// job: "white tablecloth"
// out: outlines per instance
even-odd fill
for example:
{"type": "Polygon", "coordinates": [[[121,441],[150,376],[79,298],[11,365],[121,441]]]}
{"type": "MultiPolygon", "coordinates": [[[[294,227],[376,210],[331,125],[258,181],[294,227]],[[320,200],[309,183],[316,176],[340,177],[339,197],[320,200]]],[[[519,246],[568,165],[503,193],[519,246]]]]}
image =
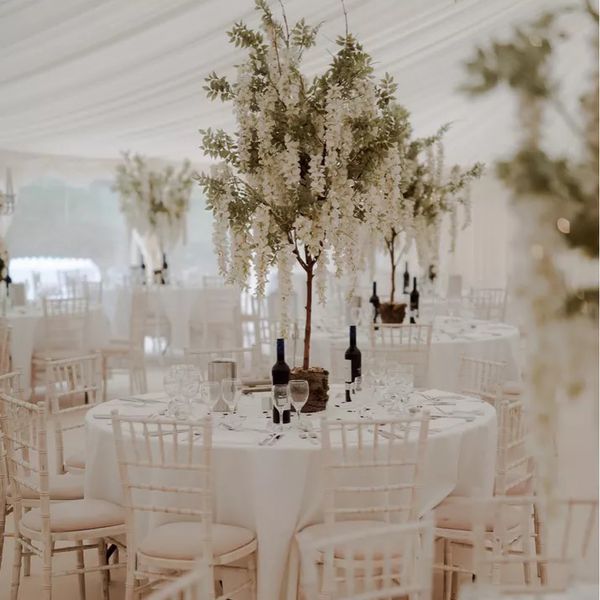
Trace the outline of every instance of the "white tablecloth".
{"type": "MultiPolygon", "coordinates": [[[[216,425],[214,433],[213,465],[214,469],[215,519],[220,522],[246,527],[256,532],[259,544],[258,569],[258,598],[273,599],[280,597],[290,550],[295,532],[306,525],[322,521],[323,482],[319,447],[302,438],[294,431],[287,432],[273,447],[257,445],[266,434],[252,431],[230,431],[216,425]]],[[[487,404],[463,398],[456,401],[460,410],[472,411],[475,418],[470,423],[460,419],[442,418],[432,420],[425,472],[425,483],[422,496],[422,510],[428,510],[452,493],[464,495],[492,494],[496,449],[496,418],[494,409],[487,404]]],[[[139,407],[116,400],[93,409],[87,416],[85,496],[120,503],[122,497],[110,420],[95,417],[109,414],[111,409],[116,407],[124,414],[148,414],[157,410],[156,404],[139,407]]],[[[260,398],[248,397],[240,403],[240,413],[248,415],[245,427],[267,428],[267,419],[260,412],[260,398]]],[[[351,417],[357,413],[335,398],[331,398],[328,408],[328,416],[351,417]]],[[[385,415],[385,410],[374,406],[370,414],[385,415]]],[[[310,415],[309,420],[318,424],[319,415],[310,415]]]]}
{"type": "MultiPolygon", "coordinates": [[[[459,370],[461,355],[496,361],[503,361],[507,362],[506,377],[510,380],[518,380],[520,376],[518,364],[519,334],[517,327],[502,323],[452,317],[436,317],[433,323],[432,339],[427,383],[429,387],[459,392],[459,370]]],[[[311,347],[311,365],[324,367],[330,371],[330,381],[337,383],[343,382],[343,354],[348,345],[348,332],[328,332],[317,329],[313,332],[311,347]]],[[[363,366],[368,358],[370,343],[368,331],[361,329],[358,333],[357,344],[362,354],[363,366]]]]}
{"type": "MultiPolygon", "coordinates": [[[[43,314],[40,308],[30,307],[14,308],[5,316],[11,328],[11,355],[13,368],[22,370],[23,377],[24,392],[29,393],[31,374],[31,361],[34,350],[41,344],[44,333],[43,328],[43,314]]],[[[87,350],[94,350],[106,345],[108,338],[106,320],[101,307],[91,307],[89,313],[89,319],[87,328],[86,343],[87,350]]]]}

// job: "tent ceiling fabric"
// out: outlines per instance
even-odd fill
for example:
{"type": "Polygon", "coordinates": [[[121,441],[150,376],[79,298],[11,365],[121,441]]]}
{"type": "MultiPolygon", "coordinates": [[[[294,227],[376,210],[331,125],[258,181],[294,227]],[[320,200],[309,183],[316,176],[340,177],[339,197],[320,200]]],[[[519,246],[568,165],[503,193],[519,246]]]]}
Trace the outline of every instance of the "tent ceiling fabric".
{"type": "MultiPolygon", "coordinates": [[[[198,130],[206,126],[232,128],[232,113],[229,106],[207,100],[202,89],[204,77],[211,71],[232,75],[243,54],[228,44],[226,32],[235,20],[257,23],[252,0],[52,0],[6,0],[0,3],[0,163],[29,159],[71,163],[80,159],[108,159],[110,166],[123,149],[173,160],[187,157],[198,163],[203,161],[198,130]]],[[[476,45],[508,31],[511,25],[540,14],[550,3],[546,0],[346,0],[350,28],[374,57],[378,74],[388,71],[398,80],[398,99],[411,110],[417,134],[429,134],[448,121],[454,123],[447,142],[447,159],[458,162],[489,160],[506,151],[516,139],[512,124],[512,102],[502,93],[472,102],[456,90],[465,76],[461,65],[476,45]]],[[[323,22],[317,48],[306,55],[307,73],[316,73],[325,66],[337,35],[345,30],[340,0],[284,0],[289,20],[305,17],[311,23],[323,22]]],[[[558,74],[567,86],[578,87],[586,74],[572,66],[585,64],[587,49],[585,39],[572,44],[558,74]]],[[[554,137],[564,140],[564,132],[557,128],[554,137]]],[[[278,1],[272,0],[274,11],[279,11],[278,1]]],[[[572,27],[582,26],[576,19],[572,27]]]]}

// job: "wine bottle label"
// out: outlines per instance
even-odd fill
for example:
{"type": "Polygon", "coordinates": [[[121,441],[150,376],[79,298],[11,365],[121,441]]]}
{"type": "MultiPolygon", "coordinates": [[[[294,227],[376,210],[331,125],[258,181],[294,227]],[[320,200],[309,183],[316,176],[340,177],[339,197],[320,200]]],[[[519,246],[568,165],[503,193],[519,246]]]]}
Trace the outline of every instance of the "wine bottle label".
{"type": "Polygon", "coordinates": [[[352,381],[352,362],[350,359],[346,359],[345,362],[345,382],[347,386],[351,385],[352,381]]]}

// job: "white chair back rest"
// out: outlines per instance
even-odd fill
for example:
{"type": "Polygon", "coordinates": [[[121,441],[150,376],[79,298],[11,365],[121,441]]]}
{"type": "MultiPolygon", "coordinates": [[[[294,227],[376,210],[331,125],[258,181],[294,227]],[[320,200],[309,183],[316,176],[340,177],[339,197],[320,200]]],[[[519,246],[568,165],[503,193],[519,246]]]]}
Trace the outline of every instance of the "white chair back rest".
{"type": "Polygon", "coordinates": [[[543,501],[535,497],[512,496],[508,497],[498,496],[472,506],[474,521],[474,564],[478,588],[484,589],[491,586],[498,594],[523,595],[541,597],[536,594],[564,592],[573,582],[597,582],[598,550],[598,500],[576,499],[543,501]],[[516,552],[515,545],[515,530],[532,533],[532,514],[536,514],[538,520],[537,541],[524,539],[516,552]],[[531,575],[523,582],[517,581],[509,575],[519,566],[531,575]],[[490,522],[493,528],[492,532],[488,531],[490,522]]]}
{"type": "Polygon", "coordinates": [[[476,396],[494,405],[498,392],[505,380],[506,363],[475,358],[462,355],[459,370],[459,391],[467,395],[476,396]]]}
{"type": "Polygon", "coordinates": [[[303,586],[307,600],[388,600],[392,598],[409,598],[413,600],[430,600],[432,588],[433,546],[433,524],[430,518],[402,524],[387,524],[383,527],[374,526],[370,530],[328,537],[304,545],[300,548],[303,558],[303,586]]]}
{"type": "Polygon", "coordinates": [[[323,460],[326,484],[325,499],[325,524],[343,520],[364,518],[389,522],[405,522],[417,518],[419,510],[419,489],[421,485],[429,424],[429,414],[425,412],[414,416],[383,420],[331,421],[323,418],[321,423],[323,460]]]}
{"type": "Polygon", "coordinates": [[[89,316],[89,300],[85,297],[53,298],[43,297],[43,320],[44,334],[42,346],[46,350],[84,350],[86,346],[89,316]]]}
{"type": "Polygon", "coordinates": [[[136,552],[135,519],[139,513],[153,513],[158,522],[182,520],[197,521],[202,524],[199,542],[202,553],[199,558],[212,558],[211,532],[212,518],[212,494],[211,471],[212,429],[210,417],[199,421],[161,418],[157,419],[120,416],[115,409],[112,413],[112,422],[124,501],[123,505],[127,513],[127,546],[129,552],[136,552]]]}
{"type": "Polygon", "coordinates": [[[101,354],[93,354],[73,358],[47,361],[46,373],[48,381],[47,386],[48,406],[53,418],[57,473],[66,473],[65,462],[65,434],[70,431],[83,428],[84,424],[80,418],[73,423],[73,414],[84,412],[103,401],[102,387],[101,354]]]}
{"type": "Polygon", "coordinates": [[[531,448],[531,440],[529,434],[529,424],[523,403],[520,399],[510,400],[501,398],[496,405],[498,421],[498,448],[496,466],[495,491],[496,495],[532,495],[534,491],[535,463],[531,448]]]}
{"type": "Polygon", "coordinates": [[[12,371],[0,375],[0,390],[12,396],[22,399],[23,388],[22,383],[22,375],[21,371],[12,371]]]}
{"type": "Polygon", "coordinates": [[[418,388],[427,386],[432,329],[432,325],[414,324],[379,324],[371,326],[371,351],[372,359],[393,360],[401,364],[407,364],[414,366],[414,383],[418,388]]]}
{"type": "Polygon", "coordinates": [[[506,290],[502,288],[483,288],[472,290],[469,298],[472,310],[475,318],[486,320],[503,321],[505,319],[507,295],[506,290]]]}
{"type": "Polygon", "coordinates": [[[11,329],[8,320],[0,317],[0,374],[9,373],[11,366],[11,329]]]}
{"type": "Polygon", "coordinates": [[[147,596],[147,600],[214,600],[214,587],[212,570],[207,561],[201,561],[196,563],[192,570],[178,577],[167,585],[147,596]]]}

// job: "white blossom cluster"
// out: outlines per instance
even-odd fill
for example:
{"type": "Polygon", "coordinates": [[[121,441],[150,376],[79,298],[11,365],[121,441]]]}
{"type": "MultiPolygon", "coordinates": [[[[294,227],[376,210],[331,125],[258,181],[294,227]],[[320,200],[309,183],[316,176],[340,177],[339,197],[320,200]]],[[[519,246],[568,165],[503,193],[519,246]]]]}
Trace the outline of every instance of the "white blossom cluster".
{"type": "Polygon", "coordinates": [[[117,166],[115,188],[120,196],[120,208],[126,219],[129,227],[142,235],[151,232],[157,235],[163,248],[171,247],[185,236],[186,219],[193,182],[190,164],[187,160],[178,172],[170,165],[161,170],[152,170],[145,158],[138,155],[131,157],[127,154],[124,154],[122,163],[117,166]]]}

